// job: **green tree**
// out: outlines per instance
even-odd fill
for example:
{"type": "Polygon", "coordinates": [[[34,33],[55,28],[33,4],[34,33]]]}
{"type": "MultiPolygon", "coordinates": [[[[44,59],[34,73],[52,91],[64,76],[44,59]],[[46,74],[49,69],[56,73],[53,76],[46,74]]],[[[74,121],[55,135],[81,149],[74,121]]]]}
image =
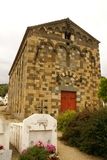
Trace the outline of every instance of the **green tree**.
{"type": "Polygon", "coordinates": [[[0,96],[3,97],[5,96],[8,91],[8,84],[0,84],[0,96]]]}
{"type": "Polygon", "coordinates": [[[103,77],[102,77],[100,81],[99,90],[98,96],[99,94],[99,96],[104,102],[105,104],[107,101],[107,78],[103,77]]]}

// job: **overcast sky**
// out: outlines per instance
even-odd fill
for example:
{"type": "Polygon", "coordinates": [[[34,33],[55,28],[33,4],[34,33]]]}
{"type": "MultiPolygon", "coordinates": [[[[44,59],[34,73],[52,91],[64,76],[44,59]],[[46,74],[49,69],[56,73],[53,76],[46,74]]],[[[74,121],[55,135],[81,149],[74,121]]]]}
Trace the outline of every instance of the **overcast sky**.
{"type": "Polygon", "coordinates": [[[0,0],[0,83],[4,83],[8,82],[8,73],[10,69],[18,50],[20,44],[26,29],[28,25],[29,26],[35,25],[48,22],[51,21],[58,20],[69,17],[71,20],[84,29],[89,33],[100,41],[100,53],[101,71],[102,75],[107,77],[107,0],[0,0]]]}

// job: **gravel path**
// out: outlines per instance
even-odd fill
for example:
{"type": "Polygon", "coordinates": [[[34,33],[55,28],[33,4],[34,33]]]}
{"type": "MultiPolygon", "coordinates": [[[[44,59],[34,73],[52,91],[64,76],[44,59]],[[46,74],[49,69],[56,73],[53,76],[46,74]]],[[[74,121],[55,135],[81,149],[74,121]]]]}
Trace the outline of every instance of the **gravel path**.
{"type": "MultiPolygon", "coordinates": [[[[61,141],[58,139],[58,154],[61,160],[104,160],[102,158],[96,157],[90,155],[84,154],[86,153],[80,152],[77,148],[71,147],[70,147],[66,145],[61,141]]],[[[62,136],[60,135],[62,134],[58,133],[58,137],[62,136]]]]}

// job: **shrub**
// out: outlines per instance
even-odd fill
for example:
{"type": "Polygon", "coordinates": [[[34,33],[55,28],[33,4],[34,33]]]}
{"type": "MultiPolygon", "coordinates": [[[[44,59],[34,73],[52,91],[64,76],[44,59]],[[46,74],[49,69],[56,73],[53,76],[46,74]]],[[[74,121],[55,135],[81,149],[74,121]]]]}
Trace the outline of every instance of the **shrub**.
{"type": "Polygon", "coordinates": [[[65,130],[64,130],[62,139],[66,140],[67,141],[69,145],[76,146],[76,147],[79,146],[81,140],[80,138],[81,134],[81,130],[84,130],[84,127],[86,123],[90,117],[91,113],[90,115],[90,111],[86,110],[84,110],[84,111],[77,114],[76,115],[73,120],[72,118],[71,121],[70,120],[68,126],[66,126],[65,130]]]}
{"type": "Polygon", "coordinates": [[[93,112],[95,113],[88,113],[87,111],[87,114],[83,116],[85,118],[81,118],[84,112],[79,114],[74,120],[69,123],[69,124],[66,128],[66,132],[64,132],[63,137],[68,143],[69,144],[73,146],[79,147],[80,149],[81,150],[89,154],[91,154],[99,156],[106,157],[107,159],[107,109],[101,109],[98,111],[93,112]]]}
{"type": "Polygon", "coordinates": [[[58,160],[58,157],[56,153],[56,149],[54,145],[50,144],[44,145],[40,140],[37,144],[36,142],[36,145],[33,146],[28,148],[22,152],[19,158],[19,160],[58,160]]]}
{"type": "Polygon", "coordinates": [[[48,152],[44,147],[32,146],[34,147],[30,147],[26,150],[24,150],[20,156],[19,160],[35,160],[33,159],[37,160],[39,159],[40,160],[47,160],[48,158],[48,152]]]}
{"type": "Polygon", "coordinates": [[[81,150],[86,152],[90,154],[96,155],[104,157],[107,157],[107,109],[102,109],[97,112],[93,113],[87,124],[85,125],[84,129],[81,133],[81,138],[82,142],[80,146],[80,148],[81,150]]]}
{"type": "Polygon", "coordinates": [[[66,126],[68,126],[69,122],[71,122],[76,115],[76,112],[72,110],[69,110],[65,112],[60,114],[60,116],[59,114],[57,121],[58,119],[58,130],[63,131],[65,130],[66,126]]]}

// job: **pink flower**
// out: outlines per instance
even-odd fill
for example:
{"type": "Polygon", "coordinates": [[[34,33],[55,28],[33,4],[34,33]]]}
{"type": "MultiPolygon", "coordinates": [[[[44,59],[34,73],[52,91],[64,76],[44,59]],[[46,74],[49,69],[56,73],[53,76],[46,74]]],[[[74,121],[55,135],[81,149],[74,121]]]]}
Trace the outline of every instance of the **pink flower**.
{"type": "Polygon", "coordinates": [[[55,146],[51,144],[47,144],[46,149],[47,149],[49,153],[55,153],[56,151],[56,150],[55,146]]]}
{"type": "Polygon", "coordinates": [[[42,147],[46,149],[49,153],[55,153],[56,151],[56,149],[54,145],[50,144],[46,144],[45,146],[45,143],[44,145],[42,141],[38,141],[35,145],[37,147],[42,147]]]}

